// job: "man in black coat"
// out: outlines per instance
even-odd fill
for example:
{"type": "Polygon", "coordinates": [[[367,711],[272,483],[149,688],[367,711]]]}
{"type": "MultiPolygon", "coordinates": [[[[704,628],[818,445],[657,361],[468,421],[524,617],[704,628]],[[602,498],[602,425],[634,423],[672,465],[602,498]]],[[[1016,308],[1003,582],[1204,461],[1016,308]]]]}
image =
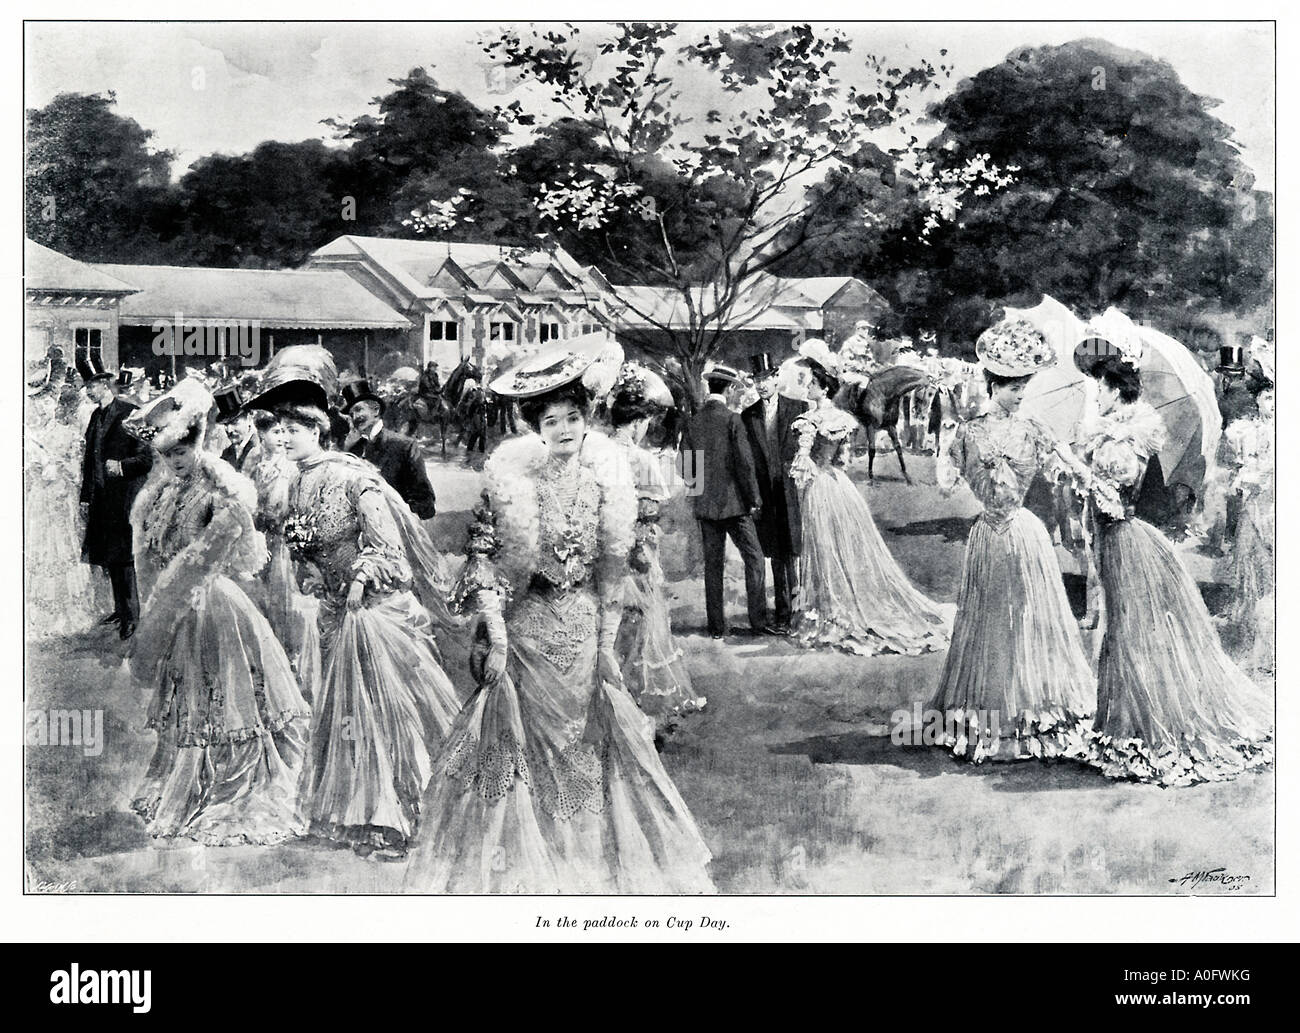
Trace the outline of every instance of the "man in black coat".
{"type": "Polygon", "coordinates": [[[346,409],[357,437],[348,450],[373,464],[419,518],[423,520],[431,519],[436,511],[434,490],[428,478],[424,460],[417,443],[410,438],[387,429],[383,423],[384,402],[372,392],[365,381],[357,381],[343,386],[346,409]]]}
{"type": "Polygon", "coordinates": [[[761,510],[761,492],[747,435],[739,415],[728,406],[728,393],[740,383],[739,374],[725,367],[714,367],[705,379],[709,397],[689,419],[682,436],[683,473],[688,477],[695,515],[700,526],[704,553],[707,626],[713,638],[722,638],[727,631],[723,589],[726,539],[729,535],[744,560],[748,616],[754,634],[777,634],[767,622],[764,560],[753,519],[761,510]]]}
{"type": "Polygon", "coordinates": [[[153,463],[149,447],[123,429],[122,422],[137,406],[117,397],[118,387],[130,382],[126,373],[118,383],[110,372],[92,371],[87,383],[87,393],[98,406],[92,414],[86,431],[80,499],[86,530],[83,542],[83,561],[105,568],[112,586],[115,611],[102,619],[104,625],[118,624],[121,639],[129,639],[134,633],[139,616],[130,514],[131,507],[153,463]]]}
{"type": "Polygon", "coordinates": [[[792,614],[792,599],[797,587],[797,566],[801,545],[801,521],[798,491],[789,478],[789,468],[797,452],[797,437],[791,430],[792,422],[807,409],[807,404],[778,394],[776,389],[778,368],[773,366],[767,353],[751,359],[759,399],[742,413],[754,462],[763,507],[756,521],[757,534],[763,554],[770,560],[773,575],[775,627],[782,632],[789,631],[792,614]]]}

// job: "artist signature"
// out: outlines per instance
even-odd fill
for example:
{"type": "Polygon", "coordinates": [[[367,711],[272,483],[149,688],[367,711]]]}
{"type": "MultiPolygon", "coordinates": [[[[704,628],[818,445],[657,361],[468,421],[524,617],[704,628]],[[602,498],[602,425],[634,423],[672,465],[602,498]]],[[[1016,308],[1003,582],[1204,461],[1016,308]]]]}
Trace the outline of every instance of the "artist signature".
{"type": "Polygon", "coordinates": [[[1224,867],[1214,869],[1188,872],[1180,878],[1170,878],[1168,882],[1178,884],[1181,888],[1193,890],[1203,886],[1216,886],[1235,893],[1251,881],[1250,875],[1228,873],[1224,867]]]}
{"type": "Polygon", "coordinates": [[[76,886],[76,881],[58,882],[54,882],[42,880],[35,880],[31,885],[32,892],[39,893],[62,893],[75,891],[76,886]]]}

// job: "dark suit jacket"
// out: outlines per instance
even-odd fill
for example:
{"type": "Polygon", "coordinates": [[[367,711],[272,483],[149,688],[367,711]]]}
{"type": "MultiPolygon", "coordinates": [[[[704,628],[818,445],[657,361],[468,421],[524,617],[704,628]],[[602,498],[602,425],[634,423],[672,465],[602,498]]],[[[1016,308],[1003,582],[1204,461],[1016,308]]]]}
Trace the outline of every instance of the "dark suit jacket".
{"type": "Polygon", "coordinates": [[[715,395],[709,399],[688,419],[681,442],[685,473],[695,475],[693,506],[697,519],[723,520],[741,516],[762,503],[762,495],[747,434],[740,417],[715,395]]]}
{"type": "Polygon", "coordinates": [[[129,518],[131,507],[152,465],[152,453],[144,443],[124,430],[121,421],[137,407],[119,397],[105,407],[96,409],[91,415],[86,433],[80,500],[88,504],[86,530],[83,542],[83,560],[98,566],[125,565],[133,563],[132,531],[129,518]],[[108,476],[106,468],[107,460],[118,460],[122,465],[122,477],[108,476]]]}
{"type": "Polygon", "coordinates": [[[742,412],[742,420],[747,432],[759,483],[763,509],[756,523],[760,543],[766,556],[798,555],[801,550],[801,518],[799,504],[799,493],[789,479],[789,467],[798,451],[798,438],[791,430],[792,422],[807,409],[807,404],[778,395],[775,425],[775,454],[767,432],[764,416],[764,403],[762,399],[742,412]]]}
{"type": "Polygon", "coordinates": [[[424,460],[419,448],[412,439],[383,427],[374,439],[363,438],[352,445],[350,451],[372,463],[420,519],[432,518],[436,511],[434,490],[428,478],[424,460]]]}
{"type": "Polygon", "coordinates": [[[250,436],[237,453],[234,444],[228,445],[220,457],[240,472],[246,472],[243,467],[255,443],[254,437],[250,436]]]}

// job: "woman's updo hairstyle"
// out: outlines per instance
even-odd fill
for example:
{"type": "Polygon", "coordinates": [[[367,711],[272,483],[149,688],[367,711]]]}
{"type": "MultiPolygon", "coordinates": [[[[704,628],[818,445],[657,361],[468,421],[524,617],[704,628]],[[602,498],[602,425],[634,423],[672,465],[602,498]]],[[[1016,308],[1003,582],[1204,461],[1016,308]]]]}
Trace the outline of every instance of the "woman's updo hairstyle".
{"type": "Polygon", "coordinates": [[[621,389],[616,394],[610,407],[610,423],[615,428],[625,426],[643,418],[652,417],[659,411],[659,407],[647,399],[644,392],[630,389],[621,389]]]}
{"type": "Polygon", "coordinates": [[[577,379],[545,393],[532,397],[519,399],[518,404],[521,416],[534,432],[540,432],[540,423],[547,409],[556,405],[574,405],[585,419],[590,418],[591,396],[581,379],[577,379]]]}
{"type": "Polygon", "coordinates": [[[1122,402],[1128,404],[1137,401],[1141,394],[1142,388],[1139,371],[1119,355],[1112,354],[1102,358],[1090,367],[1089,375],[1105,384],[1117,392],[1122,402]]]}
{"type": "Polygon", "coordinates": [[[1009,385],[1027,381],[1031,378],[1032,374],[1021,376],[1002,375],[987,369],[983,370],[988,396],[992,397],[995,391],[1002,387],[1009,385]]]}
{"type": "Polygon", "coordinates": [[[329,447],[331,427],[329,418],[325,411],[314,405],[298,404],[283,404],[276,407],[273,412],[279,420],[293,423],[303,426],[316,429],[320,445],[329,447]]]}
{"type": "Polygon", "coordinates": [[[841,383],[830,371],[818,364],[809,361],[808,366],[812,379],[818,384],[828,397],[834,397],[838,392],[841,383]]]}

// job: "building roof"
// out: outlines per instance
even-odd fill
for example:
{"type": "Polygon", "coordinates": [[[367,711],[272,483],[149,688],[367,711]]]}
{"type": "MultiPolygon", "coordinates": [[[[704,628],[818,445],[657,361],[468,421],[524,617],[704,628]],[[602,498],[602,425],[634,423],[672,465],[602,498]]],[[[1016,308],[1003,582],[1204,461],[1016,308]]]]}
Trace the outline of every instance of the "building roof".
{"type": "Polygon", "coordinates": [[[352,260],[368,260],[382,270],[403,290],[414,299],[430,299],[446,296],[448,287],[431,282],[450,263],[461,278],[480,290],[509,288],[511,278],[518,289],[538,291],[584,289],[592,295],[604,294],[602,283],[590,276],[562,247],[551,251],[534,251],[498,245],[345,235],[314,251],[307,261],[311,268],[321,268],[352,260]],[[572,286],[551,286],[541,284],[548,272],[557,273],[572,286]]]}
{"type": "Polygon", "coordinates": [[[180,313],[185,323],[200,325],[231,320],[257,320],[262,329],[408,329],[411,323],[341,270],[261,270],[191,267],[103,264],[94,267],[104,274],[138,284],[140,292],[123,299],[119,320],[126,325],[151,325],[160,319],[171,323],[180,313]]]}
{"type": "Polygon", "coordinates": [[[125,295],[135,292],[138,288],[94,266],[78,261],[27,238],[24,251],[24,290],[51,293],[125,295]]]}
{"type": "MultiPolygon", "coordinates": [[[[847,284],[862,282],[853,277],[781,278],[761,274],[741,291],[728,319],[731,329],[761,330],[766,329],[821,331],[824,323],[822,307],[847,284]]],[[[618,286],[613,289],[627,305],[619,315],[626,325],[646,329],[668,327],[672,329],[689,329],[690,313],[682,291],[672,287],[618,286]]],[[[711,290],[705,286],[692,289],[697,320],[701,311],[707,315],[716,309],[711,290]]],[[[867,284],[861,284],[869,291],[876,294],[867,284]]]]}

